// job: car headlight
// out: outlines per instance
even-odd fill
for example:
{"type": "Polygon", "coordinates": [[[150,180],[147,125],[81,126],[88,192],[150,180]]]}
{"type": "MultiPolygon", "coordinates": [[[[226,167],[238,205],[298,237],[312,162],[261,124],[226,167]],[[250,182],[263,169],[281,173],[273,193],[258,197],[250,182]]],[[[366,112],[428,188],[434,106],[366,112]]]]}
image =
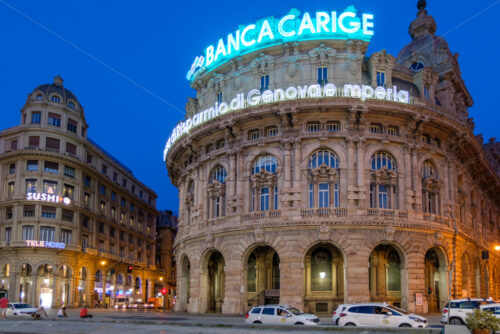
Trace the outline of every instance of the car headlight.
{"type": "Polygon", "coordinates": [[[419,318],[413,317],[409,317],[410,319],[420,323],[426,323],[426,320],[421,319],[419,318]]]}

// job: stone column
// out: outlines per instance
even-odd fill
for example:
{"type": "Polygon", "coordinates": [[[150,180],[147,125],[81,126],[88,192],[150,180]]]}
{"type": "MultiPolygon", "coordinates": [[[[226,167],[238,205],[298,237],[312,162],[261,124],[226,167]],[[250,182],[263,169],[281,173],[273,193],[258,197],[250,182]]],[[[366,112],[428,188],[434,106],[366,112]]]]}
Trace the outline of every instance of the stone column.
{"type": "Polygon", "coordinates": [[[416,147],[412,149],[411,157],[412,159],[412,179],[414,195],[415,200],[414,203],[415,206],[415,210],[420,211],[421,211],[421,182],[419,178],[419,168],[417,159],[418,147],[416,147]]]}
{"type": "Polygon", "coordinates": [[[294,157],[294,177],[293,184],[294,188],[300,188],[301,184],[301,152],[301,143],[300,139],[296,139],[294,143],[294,150],[295,148],[294,157]]]}
{"type": "Polygon", "coordinates": [[[292,177],[291,174],[291,143],[287,142],[285,142],[283,146],[284,146],[284,188],[288,190],[291,186],[292,177]]]}
{"type": "Polygon", "coordinates": [[[353,248],[347,249],[344,252],[351,255],[347,259],[345,270],[346,270],[345,277],[345,303],[353,303],[368,302],[370,294],[369,287],[369,262],[370,250],[362,246],[365,242],[365,235],[352,235],[352,245],[357,245],[353,248]]]}
{"type": "Polygon", "coordinates": [[[300,309],[304,309],[304,269],[303,254],[298,254],[295,252],[290,251],[280,255],[280,304],[286,304],[300,309]]]}
{"type": "Polygon", "coordinates": [[[230,177],[228,181],[229,191],[229,197],[236,195],[236,174],[237,176],[236,169],[237,169],[236,162],[236,153],[232,152],[230,155],[229,160],[230,177]]]}
{"type": "Polygon", "coordinates": [[[403,196],[404,202],[402,201],[400,204],[400,208],[403,210],[412,210],[413,195],[412,182],[412,177],[411,160],[410,153],[411,149],[409,145],[405,144],[404,147],[404,183],[400,183],[405,187],[399,190],[403,196]]]}
{"type": "Polygon", "coordinates": [[[356,183],[354,175],[355,167],[354,150],[355,142],[351,139],[347,139],[347,155],[346,159],[347,179],[347,207],[354,207],[354,201],[351,197],[355,190],[356,183]]]}

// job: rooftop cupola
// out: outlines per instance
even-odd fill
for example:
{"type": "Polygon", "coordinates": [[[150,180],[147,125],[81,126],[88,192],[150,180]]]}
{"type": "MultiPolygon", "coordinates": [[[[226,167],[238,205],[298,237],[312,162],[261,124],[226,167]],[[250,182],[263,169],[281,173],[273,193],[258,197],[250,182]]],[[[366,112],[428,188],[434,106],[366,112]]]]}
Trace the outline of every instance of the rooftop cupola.
{"type": "Polygon", "coordinates": [[[426,34],[434,35],[436,31],[436,24],[432,16],[427,15],[426,4],[426,0],[419,0],[417,4],[418,11],[417,15],[417,19],[412,22],[409,27],[409,33],[413,40],[414,39],[418,38],[426,34]]]}

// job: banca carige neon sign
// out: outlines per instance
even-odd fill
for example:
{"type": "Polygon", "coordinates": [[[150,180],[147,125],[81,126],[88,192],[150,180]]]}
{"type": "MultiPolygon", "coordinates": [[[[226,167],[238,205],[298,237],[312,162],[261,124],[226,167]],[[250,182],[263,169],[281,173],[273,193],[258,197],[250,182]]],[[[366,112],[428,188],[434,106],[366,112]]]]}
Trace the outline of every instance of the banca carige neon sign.
{"type": "Polygon", "coordinates": [[[240,26],[236,31],[228,35],[226,39],[220,38],[217,43],[208,46],[204,51],[203,55],[196,57],[186,77],[190,81],[194,80],[198,74],[203,72],[207,73],[218,66],[238,56],[264,48],[287,42],[310,40],[341,39],[355,39],[369,42],[374,33],[373,14],[358,14],[354,6],[349,6],[341,14],[334,11],[319,11],[315,13],[306,12],[301,16],[299,10],[293,9],[286,15],[281,18],[270,17],[262,19],[252,24],[240,26]]]}

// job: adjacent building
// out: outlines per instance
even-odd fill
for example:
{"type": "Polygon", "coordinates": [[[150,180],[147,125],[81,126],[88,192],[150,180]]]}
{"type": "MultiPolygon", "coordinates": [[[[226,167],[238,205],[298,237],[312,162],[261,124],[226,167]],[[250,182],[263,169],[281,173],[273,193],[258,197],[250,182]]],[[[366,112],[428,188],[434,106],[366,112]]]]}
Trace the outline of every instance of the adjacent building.
{"type": "Polygon", "coordinates": [[[8,292],[10,300],[49,307],[64,304],[71,306],[88,305],[112,306],[117,298],[145,300],[156,295],[163,286],[162,278],[164,273],[156,270],[155,261],[156,241],[156,193],[133,175],[131,171],[87,136],[88,127],[83,108],[74,94],[63,86],[63,79],[57,75],[52,84],[39,85],[29,94],[20,114],[20,125],[0,131],[0,287],[8,292]]]}
{"type": "MultiPolygon", "coordinates": [[[[417,313],[438,312],[451,297],[500,297],[500,258],[494,246],[500,243],[500,183],[498,144],[494,140],[484,148],[482,137],[473,135],[474,124],[467,111],[474,102],[463,80],[456,54],[452,53],[445,39],[436,35],[436,24],[425,8],[425,1],[419,1],[417,18],[409,25],[411,40],[396,57],[383,50],[366,55],[370,38],[352,34],[340,21],[357,13],[351,8],[342,14],[337,13],[339,38],[327,38],[326,14],[299,14],[296,10],[279,20],[261,20],[227,37],[235,57],[220,62],[230,55],[222,40],[195,61],[188,77],[197,94],[186,105],[186,120],[177,126],[166,146],[165,159],[171,181],[179,190],[179,218],[175,249],[177,268],[177,310],[192,312],[244,313],[254,305],[269,303],[289,304],[309,312],[331,313],[339,303],[387,301],[417,313]],[[238,37],[241,44],[239,53],[234,51],[238,37]],[[242,51],[249,44],[256,49],[242,51]],[[282,43],[276,42],[279,31],[282,43]]],[[[370,21],[365,16],[354,23],[370,21]]]]}
{"type": "Polygon", "coordinates": [[[168,299],[166,303],[166,308],[172,309],[176,302],[176,268],[174,252],[174,244],[177,231],[178,218],[171,210],[161,212],[157,218],[156,229],[156,266],[165,273],[162,278],[164,287],[167,289],[166,298],[168,299]]]}

